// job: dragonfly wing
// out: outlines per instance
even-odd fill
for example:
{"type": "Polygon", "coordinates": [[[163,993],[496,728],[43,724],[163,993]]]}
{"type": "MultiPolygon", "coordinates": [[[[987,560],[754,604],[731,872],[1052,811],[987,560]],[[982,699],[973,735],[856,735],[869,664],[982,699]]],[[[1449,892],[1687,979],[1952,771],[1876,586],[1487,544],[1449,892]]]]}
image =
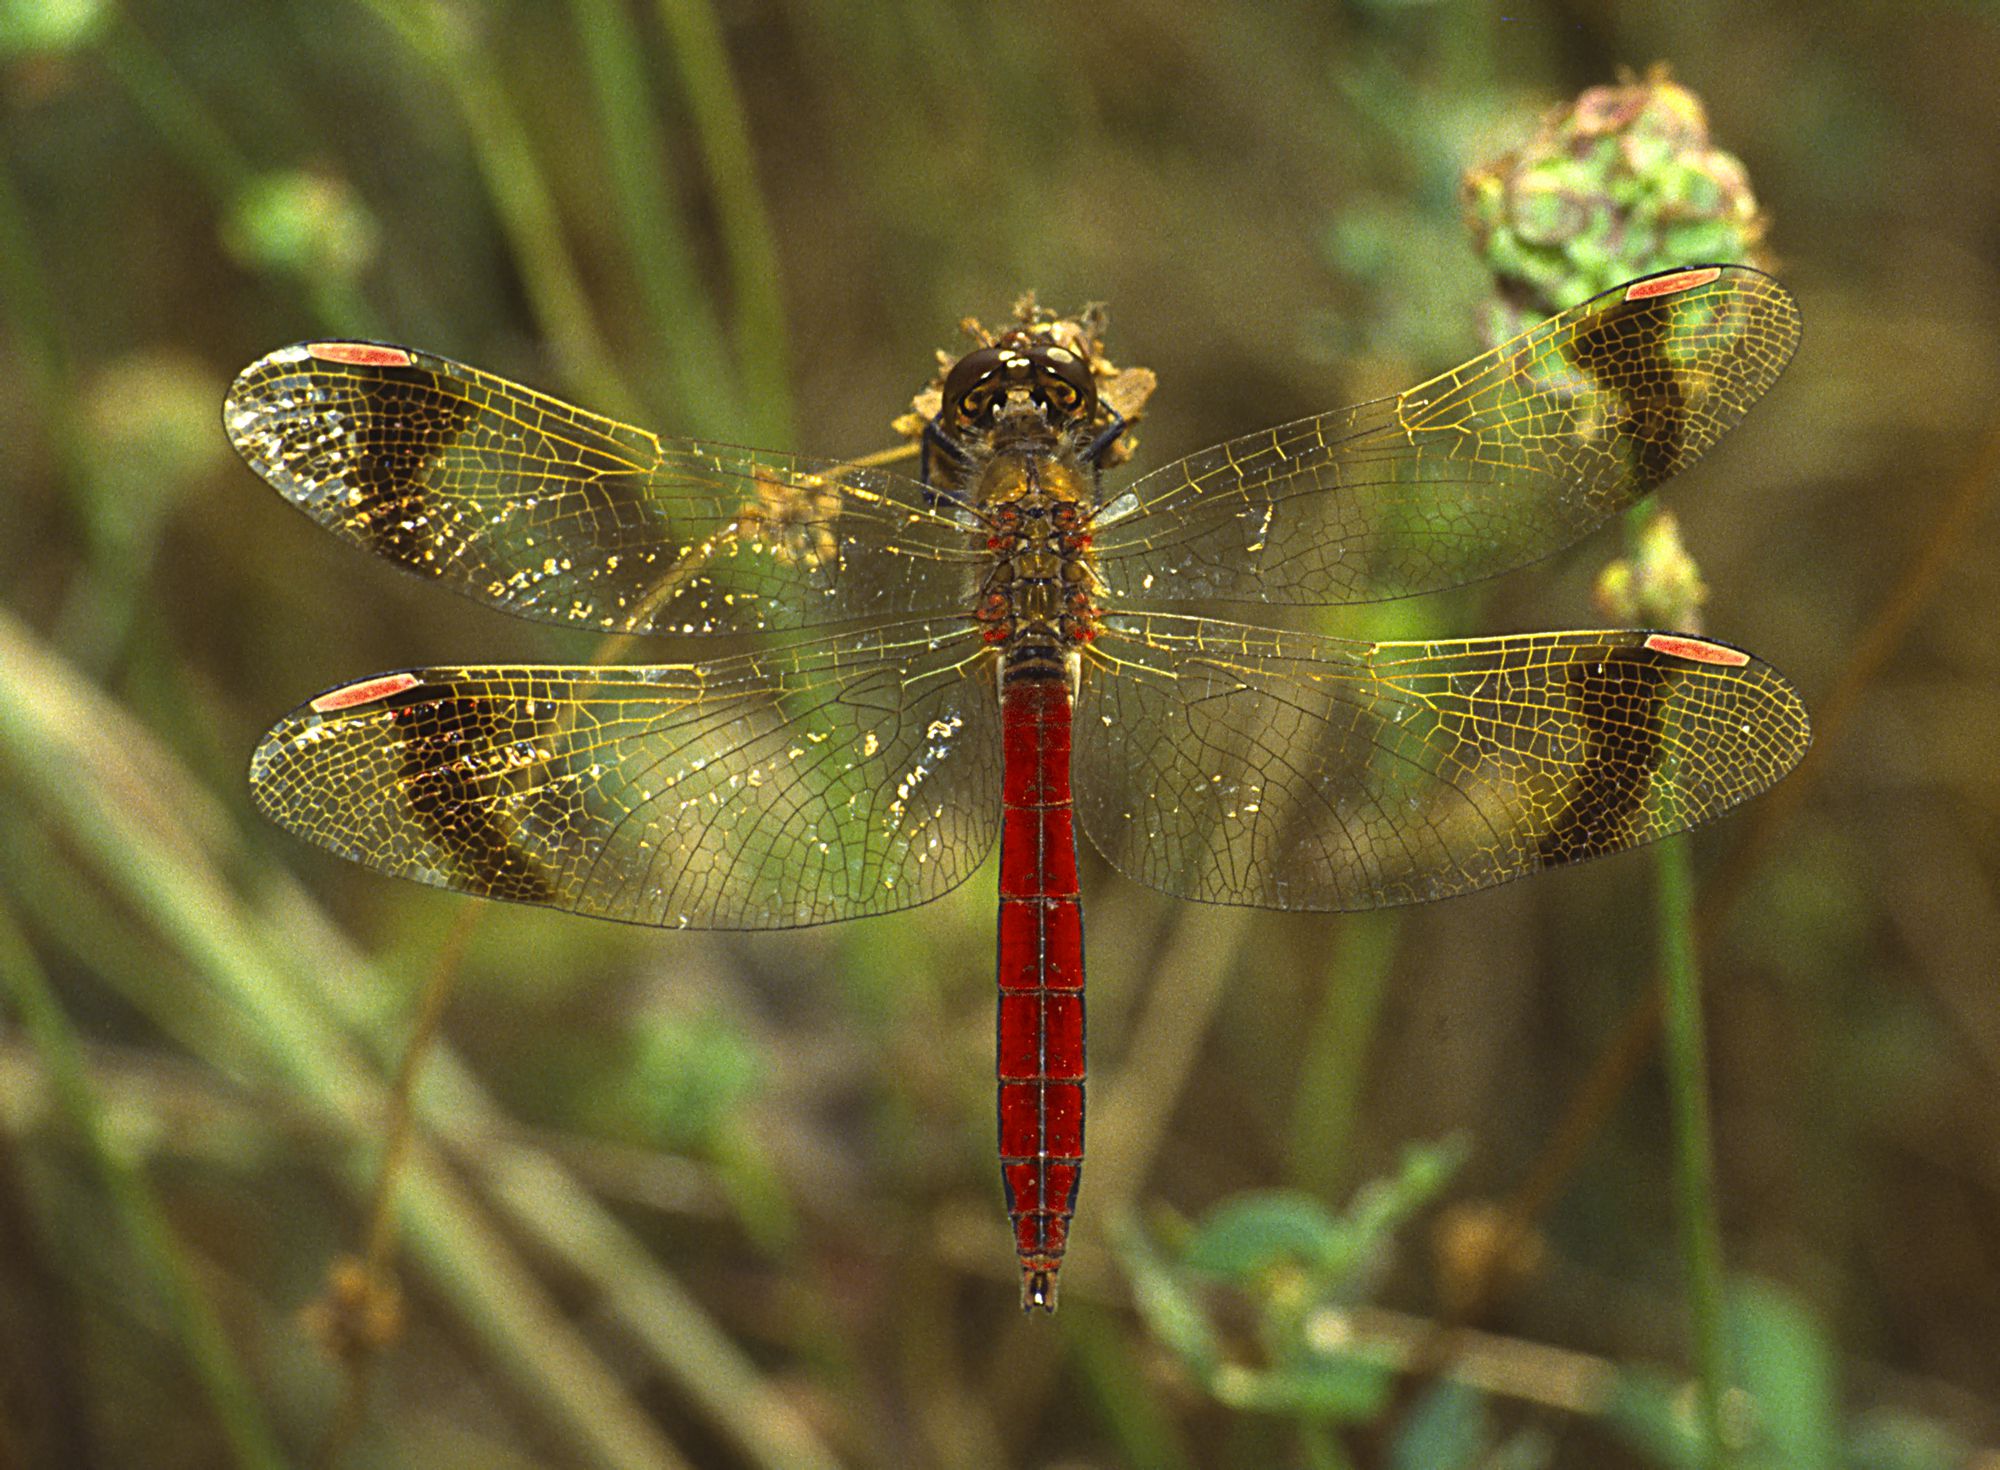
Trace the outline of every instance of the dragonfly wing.
{"type": "Polygon", "coordinates": [[[1136,880],[1185,898],[1287,909],[1348,910],[1418,902],[1469,892],[1548,868],[1634,846],[1705,821],[1773,784],[1797,762],[1809,741],[1806,711],[1790,685],[1762,661],[1715,643],[1641,631],[1564,632],[1437,642],[1370,643],[1280,632],[1174,615],[1113,615],[1091,649],[1075,725],[1076,811],[1085,830],[1112,864],[1136,880]]]}
{"type": "Polygon", "coordinates": [[[1632,282],[1558,315],[1444,375],[1398,395],[1309,418],[1220,445],[1149,474],[1103,509],[1094,534],[1098,569],[1118,606],[1210,601],[1324,605],[1416,595],[1493,575],[1560,550],[1694,461],[1740,419],[1782,371],[1799,338],[1797,305],[1776,282],[1747,266],[1702,267],[1632,282]]]}
{"type": "Polygon", "coordinates": [[[917,483],[885,471],[657,436],[440,357],[374,343],[299,344],[270,354],[241,373],[224,403],[225,428],[246,463],[313,519],[348,541],[469,595],[528,618],[619,633],[706,633],[835,626],[861,619],[935,616],[969,607],[975,558],[967,526],[927,507],[917,483]]]}
{"type": "Polygon", "coordinates": [[[990,661],[963,624],[910,625],[690,666],[452,668],[385,675],[322,696],[271,729],[254,754],[250,779],[258,805],[282,826],[365,866],[440,887],[640,923],[707,928],[782,928],[905,909],[941,895],[971,875],[989,850],[999,823],[999,721],[990,661]]]}

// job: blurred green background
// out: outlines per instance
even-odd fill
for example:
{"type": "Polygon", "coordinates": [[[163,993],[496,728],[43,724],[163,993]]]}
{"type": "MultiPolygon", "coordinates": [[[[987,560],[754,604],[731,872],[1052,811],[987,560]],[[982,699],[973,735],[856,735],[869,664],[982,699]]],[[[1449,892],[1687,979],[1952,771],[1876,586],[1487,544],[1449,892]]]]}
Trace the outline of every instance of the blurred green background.
{"type": "MultiPolygon", "coordinates": [[[[310,694],[385,667],[589,656],[591,644],[493,614],[348,551],[282,504],[229,453],[217,414],[234,371],[279,343],[344,333],[416,344],[661,428],[841,456],[877,450],[967,313],[994,320],[1029,286],[1051,305],[1112,304],[1111,356],[1158,371],[1138,463],[1413,382],[1478,351],[1493,289],[1461,218],[1461,174],[1525,140],[1549,107],[1661,60],[1699,97],[1772,221],[1765,248],[1807,321],[1798,360],[1741,430],[1666,494],[1712,589],[1705,627],[1784,668],[1814,707],[1819,748],[1781,792],[1697,835],[1717,1180],[1742,1464],[1990,1467],[2000,1436],[2000,565],[1991,552],[2000,430],[2000,27],[1987,4],[1272,3],[1264,5],[352,0],[0,0],[0,1467],[279,1464],[470,1466],[1635,1466],[1696,1464],[1688,1431],[1689,1299],[1674,1223],[1668,1089],[1654,1055],[1585,1129],[1507,1281],[1441,1355],[1426,1324],[1462,1314],[1493,1202],[1528,1187],[1657,967],[1653,863],[1637,855],[1394,916],[1279,916],[1174,903],[1088,861],[1093,1151],[1058,1317],[1022,1320],[992,1154],[993,896],[987,879],[912,915],[774,936],[659,934],[422,891],[352,869],[255,819],[242,772],[259,733],[310,694]],[[393,1073],[439,967],[454,975],[399,1196],[401,1311],[305,1312],[366,1231],[393,1073]]],[[[1565,557],[1411,615],[1452,634],[1592,624],[1591,579],[1620,546],[1612,530],[1565,557]]]]}

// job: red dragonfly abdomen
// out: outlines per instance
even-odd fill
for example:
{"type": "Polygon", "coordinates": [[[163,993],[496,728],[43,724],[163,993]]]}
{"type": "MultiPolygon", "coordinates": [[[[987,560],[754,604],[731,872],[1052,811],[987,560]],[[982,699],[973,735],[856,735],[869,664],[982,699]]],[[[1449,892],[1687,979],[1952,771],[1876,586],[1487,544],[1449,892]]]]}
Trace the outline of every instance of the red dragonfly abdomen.
{"type": "Polygon", "coordinates": [[[1054,1310],[1057,1279],[1079,1186],[1083,1149],[1085,1074],[1084,975],[1081,914],[1070,788],[1071,687],[1064,664],[1051,650],[1011,656],[1003,676],[1002,701],[1005,764],[999,889],[997,1054],[999,1149],[1008,1210],[1023,1275],[1023,1306],[1054,1310]]]}

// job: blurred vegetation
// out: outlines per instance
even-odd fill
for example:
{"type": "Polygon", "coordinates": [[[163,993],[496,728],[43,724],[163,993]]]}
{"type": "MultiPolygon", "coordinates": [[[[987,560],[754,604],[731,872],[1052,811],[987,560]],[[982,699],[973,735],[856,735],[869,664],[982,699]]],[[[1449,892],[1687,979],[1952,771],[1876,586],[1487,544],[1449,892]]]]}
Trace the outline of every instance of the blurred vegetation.
{"type": "MultiPolygon", "coordinates": [[[[1478,349],[1495,304],[1460,192],[1466,170],[1528,146],[1551,107],[1664,61],[1755,184],[1763,251],[1805,309],[1801,356],[1743,428],[1666,496],[1708,588],[1705,627],[1786,669],[1813,705],[1819,745],[1790,783],[1692,842],[1723,1263],[1724,1436],[1741,1466],[1918,1470],[1994,1463],[2000,1432],[2000,562],[1990,555],[2000,440],[2000,24],[1991,5],[1426,3],[834,6],[783,0],[0,1],[0,1466],[307,1465],[341,1432],[346,1466],[1669,1466],[1704,1463],[1687,1384],[1695,1359],[1666,1075],[1633,1025],[1659,964],[1654,865],[1632,857],[1392,916],[1279,916],[1172,903],[1089,862],[1093,1151],[1058,1318],[1021,1320],[992,1159],[992,886],[984,880],[912,915],[774,936],[655,934],[529,910],[481,907],[357,872],[254,819],[242,767],[261,730],[316,689],[423,662],[589,657],[589,642],[495,616],[347,551],[279,503],[227,451],[216,414],[233,372],[278,343],[340,333],[404,340],[677,431],[840,455],[876,451],[965,314],[997,319],[1025,286],[1054,306],[1109,300],[1112,356],[1159,372],[1139,464],[1413,381],[1478,349]],[[400,1060],[437,973],[457,976],[411,1100],[417,1125],[396,1196],[401,1297],[336,1289],[364,1238],[400,1060]],[[1624,1048],[1642,1062],[1630,1087],[1591,1091],[1624,1048]],[[1498,1202],[1527,1200],[1527,1233],[1494,1224],[1498,1202]]],[[[1374,624],[1474,631],[1586,625],[1610,534],[1551,564],[1374,624]]]]}

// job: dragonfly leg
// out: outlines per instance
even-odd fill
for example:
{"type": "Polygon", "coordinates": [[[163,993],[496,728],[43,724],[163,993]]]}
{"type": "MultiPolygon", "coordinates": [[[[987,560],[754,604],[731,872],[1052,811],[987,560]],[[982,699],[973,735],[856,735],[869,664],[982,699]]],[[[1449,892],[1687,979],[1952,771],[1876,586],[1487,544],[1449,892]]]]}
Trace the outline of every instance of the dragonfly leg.
{"type": "Polygon", "coordinates": [[[1082,451],[1080,458],[1094,467],[1100,467],[1101,458],[1126,430],[1127,422],[1123,416],[1107,405],[1105,409],[1111,421],[1082,451]]]}
{"type": "Polygon", "coordinates": [[[936,487],[932,480],[932,454],[937,454],[949,461],[962,472],[971,469],[971,455],[942,429],[937,419],[933,418],[925,426],[920,439],[919,479],[925,491],[926,504],[933,507],[943,502],[962,508],[967,505],[966,500],[954,491],[936,487]]]}

